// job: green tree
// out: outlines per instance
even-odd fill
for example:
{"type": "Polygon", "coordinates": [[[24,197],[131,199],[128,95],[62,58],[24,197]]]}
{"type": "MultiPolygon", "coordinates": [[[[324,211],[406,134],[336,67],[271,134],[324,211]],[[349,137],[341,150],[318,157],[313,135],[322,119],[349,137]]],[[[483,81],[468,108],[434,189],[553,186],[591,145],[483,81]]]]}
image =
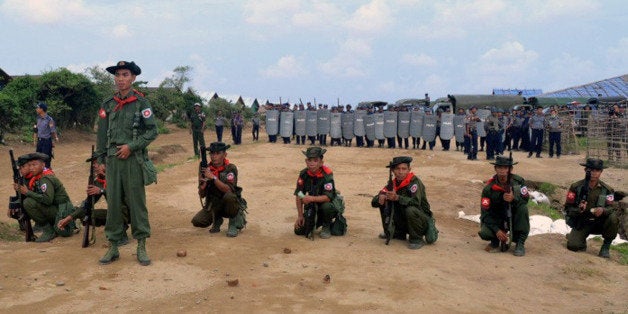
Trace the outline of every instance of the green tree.
{"type": "Polygon", "coordinates": [[[6,130],[11,131],[21,130],[22,131],[30,131],[35,121],[36,116],[35,109],[35,105],[38,100],[38,94],[40,89],[40,85],[34,77],[30,76],[22,76],[14,79],[5,86],[0,92],[0,127],[6,130]]]}

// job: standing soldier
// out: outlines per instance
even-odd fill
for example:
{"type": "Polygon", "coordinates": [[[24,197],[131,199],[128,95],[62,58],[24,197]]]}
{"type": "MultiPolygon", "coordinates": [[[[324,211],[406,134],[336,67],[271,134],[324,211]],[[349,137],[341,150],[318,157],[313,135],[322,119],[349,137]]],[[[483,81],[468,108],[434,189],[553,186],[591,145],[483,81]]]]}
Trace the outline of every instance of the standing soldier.
{"type": "Polygon", "coordinates": [[[503,151],[507,149],[509,151],[513,150],[512,149],[512,133],[513,117],[507,109],[502,116],[502,119],[504,127],[504,135],[502,145],[502,153],[503,155],[503,151]]]}
{"type": "Polygon", "coordinates": [[[561,140],[562,126],[563,124],[560,117],[557,114],[556,108],[550,111],[550,116],[546,118],[545,122],[545,126],[548,130],[549,134],[549,158],[553,158],[554,154],[554,146],[556,146],[556,157],[560,159],[561,153],[561,140]]]}
{"type": "Polygon", "coordinates": [[[242,140],[242,133],[244,122],[243,118],[239,110],[234,115],[233,120],[232,118],[233,123],[232,127],[234,131],[234,138],[233,140],[235,145],[240,145],[242,140]]]}
{"type": "Polygon", "coordinates": [[[253,141],[258,141],[259,139],[259,133],[260,121],[259,114],[260,113],[256,112],[253,117],[251,121],[252,121],[252,133],[253,141]]]}
{"type": "Polygon", "coordinates": [[[525,250],[524,245],[530,231],[529,214],[527,206],[529,195],[524,178],[512,173],[513,166],[518,163],[514,162],[512,157],[498,156],[493,163],[496,174],[490,179],[482,190],[481,203],[481,229],[478,233],[481,239],[491,242],[484,250],[491,253],[499,252],[501,243],[502,251],[509,249],[509,239],[517,243],[513,255],[518,256],[525,256],[525,250]]]}
{"type": "Polygon", "coordinates": [[[218,142],[222,142],[222,139],[224,127],[226,120],[226,119],[223,115],[221,110],[218,110],[215,119],[215,130],[218,142]]]}
{"type": "Polygon", "coordinates": [[[543,108],[540,106],[536,108],[536,114],[532,115],[529,121],[529,124],[532,131],[529,150],[528,158],[532,157],[532,153],[536,153],[536,158],[542,158],[541,155],[542,146],[545,120],[543,112],[543,108]]]}
{"type": "MultiPolygon", "coordinates": [[[[124,206],[128,208],[133,238],[137,239],[137,261],[145,267],[151,263],[146,251],[146,238],[150,237],[150,227],[144,186],[156,182],[156,174],[147,154],[147,147],[158,135],[155,119],[150,105],[143,95],[132,88],[137,75],[141,74],[141,69],[134,62],[120,61],[115,65],[105,69],[110,73],[114,74],[117,91],[114,96],[106,100],[102,105],[98,113],[99,117],[97,140],[97,155],[105,154],[107,167],[106,176],[107,186],[106,190],[108,208],[105,229],[105,234],[110,243],[110,247],[106,254],[98,261],[103,265],[108,264],[119,258],[118,244],[124,235],[124,218],[123,214],[124,206]]],[[[100,157],[98,162],[102,165],[104,157],[100,157]]]]}
{"type": "Polygon", "coordinates": [[[499,152],[499,142],[502,140],[499,133],[502,128],[501,122],[498,116],[498,112],[496,108],[491,109],[491,115],[487,119],[484,126],[487,134],[486,139],[486,160],[492,160],[495,158],[495,154],[499,152]]]}
{"type": "Polygon", "coordinates": [[[47,105],[44,103],[39,103],[36,108],[37,116],[37,121],[35,127],[34,125],[33,139],[36,146],[36,152],[45,154],[50,157],[46,160],[45,164],[47,168],[51,168],[51,159],[54,157],[53,152],[53,144],[52,139],[54,138],[58,143],[59,139],[56,130],[56,125],[52,117],[47,114],[47,105]]]}
{"type": "Polygon", "coordinates": [[[205,147],[204,133],[205,127],[205,122],[206,118],[204,113],[202,112],[202,108],[200,103],[195,103],[194,106],[193,113],[191,113],[189,117],[190,121],[190,132],[193,138],[193,147],[195,156],[199,157],[199,147],[205,147]]]}
{"type": "Polygon", "coordinates": [[[524,121],[523,111],[513,110],[512,118],[513,120],[511,127],[512,146],[512,150],[518,151],[520,146],[520,141],[522,138],[522,129],[524,121]]]}
{"type": "Polygon", "coordinates": [[[567,224],[572,228],[571,232],[567,235],[567,248],[571,251],[586,251],[587,246],[586,239],[591,234],[601,234],[604,240],[600,250],[598,256],[605,258],[610,258],[610,246],[618,231],[619,225],[619,220],[615,211],[614,204],[614,192],[612,188],[600,180],[601,174],[606,167],[601,159],[588,158],[585,163],[579,164],[585,167],[585,179],[574,183],[570,187],[566,197],[564,209],[567,224]]]}
{"type": "Polygon", "coordinates": [[[467,160],[477,160],[478,145],[477,122],[482,121],[476,114],[477,110],[477,106],[472,106],[470,109],[468,114],[465,119],[465,142],[469,144],[465,144],[466,149],[468,152],[467,160]]]}

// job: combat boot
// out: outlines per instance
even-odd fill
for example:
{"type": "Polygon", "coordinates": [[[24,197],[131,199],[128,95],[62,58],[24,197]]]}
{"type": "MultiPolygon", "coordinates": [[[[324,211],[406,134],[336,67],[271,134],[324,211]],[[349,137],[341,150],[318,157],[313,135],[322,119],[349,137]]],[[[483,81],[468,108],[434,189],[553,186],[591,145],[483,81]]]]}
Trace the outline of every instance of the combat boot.
{"type": "Polygon", "coordinates": [[[490,243],[486,246],[484,250],[487,252],[492,253],[498,253],[501,251],[500,248],[500,242],[499,240],[495,238],[496,239],[492,239],[490,243]]]}
{"type": "Polygon", "coordinates": [[[126,228],[128,228],[127,226],[125,229],[121,239],[118,242],[118,246],[123,246],[128,244],[129,242],[129,238],[126,231],[126,228]]]}
{"type": "Polygon", "coordinates": [[[98,261],[102,265],[106,265],[111,263],[119,258],[119,254],[118,247],[116,242],[111,241],[110,243],[110,247],[106,254],[98,261]]]}
{"type": "Polygon", "coordinates": [[[513,253],[514,256],[518,256],[520,257],[525,255],[524,241],[518,241],[516,245],[515,249],[513,253]]]}
{"type": "Polygon", "coordinates": [[[43,233],[34,241],[37,242],[48,242],[55,238],[56,234],[53,227],[49,224],[47,224],[42,226],[43,233]]]}
{"type": "Polygon", "coordinates": [[[598,256],[602,257],[603,258],[610,258],[610,249],[611,241],[604,240],[604,242],[600,249],[598,256]]]}
{"type": "Polygon", "coordinates": [[[421,239],[417,239],[419,240],[411,240],[409,243],[408,248],[412,250],[416,250],[419,249],[425,245],[425,242],[421,239]]]}
{"type": "Polygon", "coordinates": [[[324,224],[322,227],[321,231],[319,236],[320,236],[321,239],[327,239],[331,237],[331,235],[330,224],[324,224]]]}
{"type": "Polygon", "coordinates": [[[138,239],[137,252],[137,259],[141,266],[146,266],[150,265],[151,261],[148,256],[146,250],[145,244],[146,242],[146,238],[141,238],[143,239],[138,239]]]}
{"type": "Polygon", "coordinates": [[[228,229],[227,234],[226,232],[227,237],[237,237],[238,233],[238,230],[236,221],[238,220],[238,216],[237,216],[233,218],[229,218],[228,229]]]}
{"type": "Polygon", "coordinates": [[[209,229],[209,233],[216,233],[220,232],[220,226],[221,226],[223,222],[223,218],[221,217],[216,217],[213,223],[211,228],[209,229]]]}

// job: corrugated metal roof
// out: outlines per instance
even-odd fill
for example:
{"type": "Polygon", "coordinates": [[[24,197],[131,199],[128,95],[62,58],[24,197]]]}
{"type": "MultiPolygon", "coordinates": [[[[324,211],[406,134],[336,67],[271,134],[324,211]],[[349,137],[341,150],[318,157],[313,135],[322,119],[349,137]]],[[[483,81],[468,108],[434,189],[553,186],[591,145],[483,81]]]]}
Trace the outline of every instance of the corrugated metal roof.
{"type": "Polygon", "coordinates": [[[589,98],[612,97],[619,97],[628,98],[628,74],[582,85],[542,94],[537,97],[578,97],[589,98]]]}
{"type": "Polygon", "coordinates": [[[530,97],[542,94],[542,90],[540,89],[493,89],[493,95],[520,95],[524,97],[530,97]]]}

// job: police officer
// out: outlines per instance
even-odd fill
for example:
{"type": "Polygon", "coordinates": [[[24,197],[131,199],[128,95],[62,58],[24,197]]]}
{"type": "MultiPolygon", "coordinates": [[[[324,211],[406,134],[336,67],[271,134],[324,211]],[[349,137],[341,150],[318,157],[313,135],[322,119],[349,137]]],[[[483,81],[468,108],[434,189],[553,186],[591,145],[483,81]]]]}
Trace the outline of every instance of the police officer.
{"type": "Polygon", "coordinates": [[[252,124],[252,133],[253,141],[258,141],[259,139],[259,135],[260,121],[259,114],[260,113],[256,112],[255,113],[252,119],[251,118],[252,124]]]}
{"type": "Polygon", "coordinates": [[[205,147],[204,133],[205,127],[205,122],[206,118],[204,113],[202,112],[202,108],[200,103],[195,103],[193,110],[189,117],[190,121],[190,132],[193,138],[193,147],[195,156],[199,157],[199,147],[205,147]]]}
{"type": "Polygon", "coordinates": [[[502,128],[501,122],[498,116],[498,109],[494,107],[491,111],[491,116],[488,117],[484,125],[486,132],[486,160],[492,160],[495,158],[495,154],[499,152],[499,142],[501,141],[500,132],[502,128]]]}
{"type": "MultiPolygon", "coordinates": [[[[141,265],[146,266],[152,263],[146,252],[146,240],[151,234],[144,186],[156,181],[156,174],[148,170],[152,167],[147,155],[147,146],[156,139],[158,134],[154,115],[151,106],[141,93],[134,90],[132,85],[137,75],[141,75],[141,69],[134,62],[120,61],[115,65],[105,69],[114,76],[117,92],[103,103],[98,113],[99,117],[96,154],[106,156],[107,169],[106,173],[107,189],[106,187],[108,209],[105,230],[105,234],[110,243],[110,247],[106,254],[98,261],[102,264],[108,264],[119,258],[118,244],[122,238],[124,232],[123,203],[128,208],[133,238],[137,239],[137,260],[141,265]]],[[[103,157],[99,157],[99,163],[104,163],[103,157]]]]}
{"type": "Polygon", "coordinates": [[[53,144],[52,139],[54,138],[58,143],[59,139],[56,130],[56,125],[54,119],[47,114],[47,105],[44,103],[39,103],[36,108],[37,116],[37,121],[33,131],[33,139],[36,146],[36,151],[45,154],[50,157],[46,160],[45,164],[47,168],[51,168],[51,159],[53,156],[53,144]]]}
{"type": "Polygon", "coordinates": [[[539,106],[536,109],[536,113],[530,117],[529,124],[532,132],[531,137],[528,158],[530,158],[536,152],[536,158],[542,158],[541,153],[543,140],[543,136],[545,124],[545,118],[543,112],[543,108],[539,106]]]}
{"type": "Polygon", "coordinates": [[[217,138],[217,141],[222,142],[223,130],[224,132],[224,126],[227,120],[223,115],[221,110],[218,110],[216,114],[215,121],[215,130],[217,138]]]}
{"type": "Polygon", "coordinates": [[[467,160],[477,160],[478,145],[477,122],[480,122],[482,120],[476,115],[477,111],[477,106],[472,106],[469,110],[469,114],[465,118],[465,148],[468,153],[467,160]]]}
{"type": "Polygon", "coordinates": [[[556,157],[560,159],[561,153],[561,142],[562,126],[563,124],[560,117],[559,117],[555,108],[550,111],[550,116],[545,119],[545,126],[549,133],[549,157],[553,159],[554,153],[554,145],[556,148],[556,157]]]}

